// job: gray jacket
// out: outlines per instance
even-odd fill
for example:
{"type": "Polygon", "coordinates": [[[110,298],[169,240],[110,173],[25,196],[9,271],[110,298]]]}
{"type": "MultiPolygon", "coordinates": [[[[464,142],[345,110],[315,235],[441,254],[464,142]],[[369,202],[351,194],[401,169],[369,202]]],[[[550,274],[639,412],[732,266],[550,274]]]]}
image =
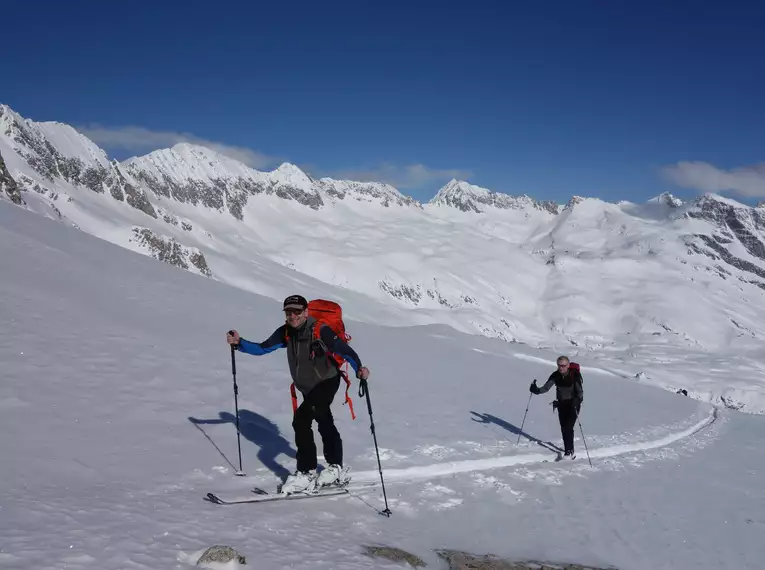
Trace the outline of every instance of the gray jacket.
{"type": "Polygon", "coordinates": [[[556,387],[556,397],[557,401],[577,400],[581,403],[583,400],[583,385],[581,375],[578,371],[571,369],[565,377],[557,370],[551,374],[547,381],[543,386],[539,387],[539,393],[545,393],[550,390],[554,384],[556,387]]]}
{"type": "MultiPolygon", "coordinates": [[[[322,381],[336,377],[339,371],[334,361],[320,352],[326,350],[326,344],[314,337],[314,328],[316,321],[313,317],[308,317],[306,323],[299,329],[288,329],[287,352],[288,363],[291,375],[297,389],[306,394],[322,381]]],[[[322,325],[322,329],[327,329],[334,336],[330,328],[322,325]]]]}
{"type": "Polygon", "coordinates": [[[258,343],[241,338],[237,350],[254,355],[264,355],[281,348],[286,348],[290,372],[296,388],[304,394],[308,393],[320,382],[337,377],[340,372],[335,362],[327,353],[332,352],[344,358],[357,374],[362,365],[361,360],[355,351],[328,326],[321,325],[319,339],[313,333],[317,322],[315,318],[309,316],[303,326],[297,329],[282,325],[265,341],[258,343]]]}

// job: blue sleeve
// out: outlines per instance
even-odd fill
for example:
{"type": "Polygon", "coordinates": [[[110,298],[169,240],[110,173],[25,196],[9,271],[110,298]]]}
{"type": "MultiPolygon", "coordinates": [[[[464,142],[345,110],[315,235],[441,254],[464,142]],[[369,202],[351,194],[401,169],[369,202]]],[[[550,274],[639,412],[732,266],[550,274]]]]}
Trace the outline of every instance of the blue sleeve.
{"type": "Polygon", "coordinates": [[[285,335],[284,330],[285,326],[283,325],[276,330],[268,339],[260,343],[252,342],[240,337],[240,341],[237,347],[239,351],[253,355],[263,355],[274,351],[280,348],[284,348],[287,346],[284,339],[285,335]]]}
{"type": "Polygon", "coordinates": [[[330,351],[343,357],[357,373],[362,366],[359,356],[346,342],[336,335],[334,331],[328,326],[322,325],[320,332],[320,338],[330,351]]]}

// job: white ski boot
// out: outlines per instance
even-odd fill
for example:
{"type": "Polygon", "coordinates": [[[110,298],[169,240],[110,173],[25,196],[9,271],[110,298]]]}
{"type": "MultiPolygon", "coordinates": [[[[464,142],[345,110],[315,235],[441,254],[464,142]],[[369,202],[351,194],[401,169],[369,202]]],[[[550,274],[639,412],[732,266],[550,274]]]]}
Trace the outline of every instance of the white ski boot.
{"type": "Polygon", "coordinates": [[[320,488],[330,486],[343,486],[350,482],[350,477],[348,474],[349,468],[333,464],[329,464],[319,475],[317,481],[317,488],[320,488]]]}
{"type": "Polygon", "coordinates": [[[289,476],[281,487],[280,492],[285,495],[288,495],[296,493],[310,493],[315,491],[317,487],[317,475],[316,470],[311,470],[306,472],[297,471],[289,476]]]}

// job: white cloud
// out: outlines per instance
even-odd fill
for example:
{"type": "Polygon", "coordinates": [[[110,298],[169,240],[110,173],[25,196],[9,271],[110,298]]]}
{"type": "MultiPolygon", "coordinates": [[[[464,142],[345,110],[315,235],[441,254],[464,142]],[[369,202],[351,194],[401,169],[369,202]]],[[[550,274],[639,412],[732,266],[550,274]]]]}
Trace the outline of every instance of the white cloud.
{"type": "Polygon", "coordinates": [[[185,133],[169,131],[154,131],[141,127],[130,126],[122,127],[104,127],[97,124],[84,127],[77,127],[79,131],[100,146],[112,149],[117,148],[135,152],[147,152],[161,148],[166,148],[182,142],[203,146],[257,169],[266,169],[278,164],[279,160],[248,148],[229,145],[201,138],[189,133],[185,133]]]}
{"type": "Polygon", "coordinates": [[[662,172],[672,182],[682,187],[694,189],[704,192],[718,193],[729,191],[748,197],[765,197],[765,163],[728,170],[720,169],[706,162],[694,161],[681,161],[674,165],[665,167],[662,172]]]}
{"type": "Polygon", "coordinates": [[[318,174],[318,178],[325,176],[337,179],[350,180],[363,182],[368,181],[386,183],[400,189],[420,188],[428,183],[441,180],[446,181],[453,178],[462,179],[468,178],[473,175],[471,171],[459,169],[434,169],[421,164],[414,164],[401,166],[389,163],[384,163],[378,166],[370,168],[344,169],[318,174]]]}

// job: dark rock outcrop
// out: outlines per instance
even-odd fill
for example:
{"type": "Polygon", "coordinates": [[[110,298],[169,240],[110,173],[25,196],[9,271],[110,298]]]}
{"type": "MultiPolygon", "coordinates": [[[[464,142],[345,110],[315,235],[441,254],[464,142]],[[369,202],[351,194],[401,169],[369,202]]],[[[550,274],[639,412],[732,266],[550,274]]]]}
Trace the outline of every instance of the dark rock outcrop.
{"type": "Polygon", "coordinates": [[[5,193],[10,199],[14,203],[19,205],[23,204],[23,201],[20,190],[15,180],[11,176],[4,162],[2,155],[0,155],[0,194],[5,193]]]}

